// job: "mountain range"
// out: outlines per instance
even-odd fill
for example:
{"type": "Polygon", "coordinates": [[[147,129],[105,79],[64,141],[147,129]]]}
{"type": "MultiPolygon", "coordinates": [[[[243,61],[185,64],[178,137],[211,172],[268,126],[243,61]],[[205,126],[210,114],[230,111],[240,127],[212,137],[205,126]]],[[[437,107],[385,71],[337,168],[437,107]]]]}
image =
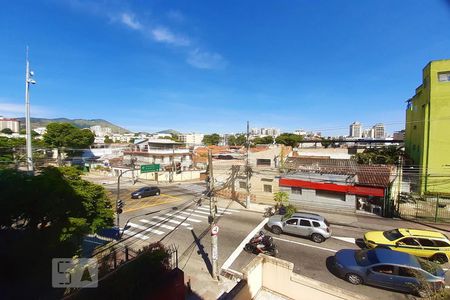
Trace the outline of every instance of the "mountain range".
{"type": "MultiPolygon", "coordinates": [[[[49,123],[58,122],[65,122],[70,123],[77,127],[82,128],[88,128],[92,126],[98,125],[102,127],[107,127],[111,128],[112,132],[121,134],[126,133],[130,133],[130,131],[126,129],[119,126],[113,124],[105,120],[101,119],[90,119],[92,120],[84,119],[77,119],[57,118],[53,119],[39,118],[31,118],[31,125],[32,129],[40,127],[46,127],[49,123]]],[[[25,127],[25,118],[16,118],[21,122],[21,127],[25,127]]]]}

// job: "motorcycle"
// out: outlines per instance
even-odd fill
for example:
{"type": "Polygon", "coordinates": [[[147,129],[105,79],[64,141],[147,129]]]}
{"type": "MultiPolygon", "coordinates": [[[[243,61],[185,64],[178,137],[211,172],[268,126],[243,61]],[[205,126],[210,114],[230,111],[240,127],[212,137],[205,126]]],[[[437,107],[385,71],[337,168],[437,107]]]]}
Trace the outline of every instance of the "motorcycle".
{"type": "Polygon", "coordinates": [[[261,232],[250,240],[250,242],[245,245],[244,250],[247,252],[255,254],[263,253],[264,254],[276,257],[278,255],[278,251],[277,247],[273,242],[273,238],[270,236],[265,235],[262,231],[261,232]]]}

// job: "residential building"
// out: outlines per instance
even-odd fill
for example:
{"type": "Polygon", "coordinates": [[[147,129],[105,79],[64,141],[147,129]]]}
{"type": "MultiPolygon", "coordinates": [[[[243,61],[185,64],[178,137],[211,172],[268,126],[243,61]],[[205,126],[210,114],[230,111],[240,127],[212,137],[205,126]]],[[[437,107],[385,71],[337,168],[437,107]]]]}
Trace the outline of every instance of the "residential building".
{"type": "Polygon", "coordinates": [[[411,164],[416,167],[418,174],[418,179],[417,190],[421,193],[443,193],[450,194],[450,157],[448,154],[450,150],[449,134],[450,130],[450,60],[439,60],[437,61],[432,61],[426,65],[422,72],[423,80],[421,85],[416,88],[415,95],[407,101],[406,118],[405,145],[405,150],[412,161],[411,164]]]}
{"type": "Polygon", "coordinates": [[[192,155],[189,149],[183,146],[183,144],[166,139],[145,139],[141,140],[135,141],[131,151],[124,151],[124,164],[130,164],[133,159],[135,166],[139,167],[140,165],[155,164],[159,164],[162,170],[174,168],[172,167],[176,164],[180,162],[182,170],[189,170],[192,166],[192,155]]]}
{"type": "Polygon", "coordinates": [[[179,135],[179,140],[185,144],[189,146],[195,146],[202,145],[203,143],[204,134],[196,133],[186,133],[188,134],[183,134],[179,135]]]}
{"type": "Polygon", "coordinates": [[[385,137],[386,137],[384,124],[380,123],[378,123],[374,125],[372,129],[373,129],[373,133],[374,139],[385,139],[385,137]]]}
{"type": "Polygon", "coordinates": [[[394,180],[397,180],[395,167],[383,165],[358,165],[355,160],[318,158],[288,157],[284,166],[291,172],[282,175],[279,181],[280,191],[288,192],[291,203],[298,206],[339,211],[352,211],[361,210],[371,212],[380,215],[390,215],[390,195],[396,195],[394,180]]]}
{"type": "Polygon", "coordinates": [[[396,140],[403,141],[405,137],[405,130],[400,130],[402,131],[397,131],[393,133],[393,140],[396,140]]]}
{"type": "Polygon", "coordinates": [[[46,133],[46,127],[38,127],[34,129],[33,130],[40,135],[42,135],[46,133]]]}
{"type": "Polygon", "coordinates": [[[14,133],[18,133],[20,130],[20,122],[16,119],[12,118],[8,118],[0,117],[0,131],[7,128],[12,130],[11,131],[14,133]]]}
{"type": "Polygon", "coordinates": [[[350,126],[350,130],[349,135],[350,138],[362,138],[362,127],[361,123],[357,122],[353,122],[350,126]]]}
{"type": "Polygon", "coordinates": [[[306,136],[307,134],[307,132],[306,131],[302,129],[297,129],[299,130],[296,130],[292,133],[302,136],[306,136]]]}
{"type": "Polygon", "coordinates": [[[373,139],[374,137],[374,129],[372,128],[368,129],[363,130],[363,138],[369,139],[373,139]]]}
{"type": "Polygon", "coordinates": [[[107,127],[102,127],[98,125],[94,125],[96,126],[91,126],[90,129],[95,135],[95,136],[100,137],[105,137],[106,135],[110,136],[112,133],[112,132],[111,128],[107,127]]]}

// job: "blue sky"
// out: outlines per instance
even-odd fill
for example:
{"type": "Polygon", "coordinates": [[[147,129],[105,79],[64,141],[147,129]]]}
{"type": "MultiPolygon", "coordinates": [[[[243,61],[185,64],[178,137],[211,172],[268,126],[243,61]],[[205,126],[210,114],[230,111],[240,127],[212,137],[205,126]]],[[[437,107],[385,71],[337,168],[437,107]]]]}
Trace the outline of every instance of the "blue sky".
{"type": "Polygon", "coordinates": [[[373,0],[365,1],[355,0],[207,1],[87,0],[3,1],[0,11],[0,116],[24,116],[24,100],[25,46],[29,44],[31,62],[38,84],[31,89],[32,117],[102,118],[135,131],[155,131],[171,128],[186,132],[242,132],[248,119],[253,127],[277,127],[285,131],[299,129],[320,130],[326,135],[348,134],[348,124],[358,119],[366,127],[378,122],[386,123],[389,132],[403,128],[405,103],[421,82],[421,70],[430,60],[450,58],[450,1],[438,0],[373,0]]]}

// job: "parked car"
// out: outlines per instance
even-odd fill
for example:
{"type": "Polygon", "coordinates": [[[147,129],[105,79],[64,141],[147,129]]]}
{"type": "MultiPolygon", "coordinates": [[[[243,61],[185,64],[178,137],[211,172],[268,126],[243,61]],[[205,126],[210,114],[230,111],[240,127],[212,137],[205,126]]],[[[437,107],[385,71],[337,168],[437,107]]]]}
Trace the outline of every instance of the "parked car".
{"type": "Polygon", "coordinates": [[[362,250],[344,249],[339,251],[335,255],[334,268],[337,275],[344,278],[351,283],[356,285],[361,284],[366,284],[419,295],[425,297],[436,291],[443,289],[445,286],[445,273],[439,265],[406,253],[398,252],[385,249],[370,249],[362,250]]]}
{"type": "Polygon", "coordinates": [[[131,197],[134,199],[138,198],[139,199],[143,198],[144,197],[153,196],[157,195],[156,196],[160,195],[160,189],[157,187],[152,187],[146,186],[148,187],[143,187],[131,193],[131,197]]]}
{"type": "Polygon", "coordinates": [[[430,259],[439,263],[445,263],[449,261],[450,255],[450,241],[447,236],[439,232],[426,230],[420,230],[399,228],[387,231],[375,231],[367,232],[364,236],[364,242],[368,248],[384,248],[404,252],[421,257],[430,259]]]}
{"type": "Polygon", "coordinates": [[[325,218],[317,214],[302,212],[297,212],[290,217],[285,219],[283,215],[274,215],[269,218],[267,225],[271,231],[275,234],[288,233],[308,237],[313,241],[319,243],[324,241],[331,236],[330,224],[328,222],[325,218]]]}

